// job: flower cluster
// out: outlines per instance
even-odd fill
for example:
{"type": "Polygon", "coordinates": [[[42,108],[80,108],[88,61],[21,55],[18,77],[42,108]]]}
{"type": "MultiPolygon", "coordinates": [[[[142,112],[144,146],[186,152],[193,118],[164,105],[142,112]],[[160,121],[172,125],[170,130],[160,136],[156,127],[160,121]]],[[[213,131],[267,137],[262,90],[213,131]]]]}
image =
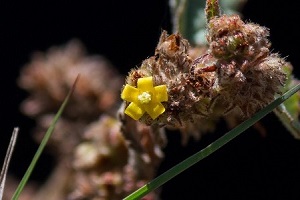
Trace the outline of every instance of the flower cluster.
{"type": "Polygon", "coordinates": [[[75,118],[78,116],[88,119],[93,119],[103,112],[112,110],[119,102],[118,93],[121,86],[123,78],[105,57],[98,55],[88,55],[82,43],[78,39],[73,39],[65,45],[59,46],[54,46],[50,48],[45,52],[36,51],[33,55],[31,60],[22,68],[18,82],[19,86],[30,93],[30,96],[22,103],[21,108],[23,112],[30,116],[40,116],[53,110],[57,110],[69,91],[78,75],[81,75],[77,83],[74,97],[71,100],[67,109],[64,113],[67,117],[75,118]]]}
{"type": "Polygon", "coordinates": [[[158,125],[178,128],[186,132],[199,132],[198,127],[204,126],[203,130],[214,128],[209,125],[214,124],[215,120],[224,117],[230,125],[235,125],[248,118],[274,100],[275,96],[281,92],[286,80],[284,68],[287,64],[278,54],[270,52],[270,43],[268,39],[269,33],[268,29],[253,23],[244,23],[238,15],[223,15],[217,17],[213,17],[208,22],[208,32],[207,36],[208,46],[205,52],[200,55],[195,54],[197,47],[193,47],[178,33],[168,35],[164,30],[155,51],[155,55],[143,61],[140,67],[131,71],[126,79],[126,84],[121,95],[125,102],[133,102],[143,105],[141,101],[154,99],[156,94],[140,93],[133,89],[148,76],[152,78],[154,85],[162,85],[166,86],[167,95],[166,100],[155,117],[149,112],[144,112],[144,107],[140,110],[132,103],[126,108],[125,113],[135,119],[150,125],[158,124],[158,125]],[[129,93],[133,95],[124,99],[124,95],[129,93]],[[208,125],[199,124],[198,122],[207,122],[208,125]],[[133,116],[132,111],[139,114],[133,116]],[[132,96],[136,100],[130,99],[132,96]]]}
{"type": "MultiPolygon", "coordinates": [[[[117,119],[106,115],[102,115],[99,120],[92,123],[87,127],[83,134],[84,140],[76,146],[74,153],[74,159],[72,163],[74,168],[72,180],[72,191],[67,195],[69,200],[92,199],[107,199],[116,200],[121,199],[154,178],[158,161],[162,159],[159,157],[153,158],[153,152],[151,152],[151,143],[149,128],[144,127],[139,136],[139,142],[140,152],[136,152],[127,145],[125,137],[120,128],[121,124],[117,119]]],[[[157,193],[153,193],[147,195],[147,199],[152,200],[156,199],[157,193]]],[[[140,128],[145,125],[139,124],[140,128]]]]}

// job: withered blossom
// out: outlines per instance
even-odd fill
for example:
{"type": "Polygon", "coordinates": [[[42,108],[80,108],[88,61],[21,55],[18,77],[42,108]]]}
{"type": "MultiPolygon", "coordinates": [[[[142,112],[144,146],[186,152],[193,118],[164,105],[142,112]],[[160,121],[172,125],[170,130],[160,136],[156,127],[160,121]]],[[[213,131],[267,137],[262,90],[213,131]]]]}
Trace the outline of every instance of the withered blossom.
{"type": "Polygon", "coordinates": [[[103,111],[112,111],[114,107],[118,104],[119,98],[119,89],[122,84],[122,77],[107,59],[99,55],[88,55],[83,45],[79,40],[73,39],[65,45],[51,47],[47,52],[35,52],[29,62],[22,68],[18,82],[20,87],[29,92],[29,96],[22,104],[21,109],[26,115],[33,116],[38,116],[47,113],[56,111],[72,86],[77,76],[80,77],[76,85],[76,90],[63,115],[71,118],[96,119],[103,111]]]}
{"type": "MultiPolygon", "coordinates": [[[[90,124],[84,133],[84,140],[75,149],[73,165],[74,169],[74,182],[72,192],[68,195],[68,199],[72,200],[87,199],[107,199],[116,200],[124,198],[124,197],[148,182],[153,178],[156,172],[157,163],[152,158],[151,152],[148,152],[154,147],[148,146],[152,143],[151,138],[146,138],[151,135],[147,133],[149,128],[145,127],[145,131],[141,132],[140,137],[141,143],[140,141],[141,152],[135,151],[138,149],[129,148],[126,138],[121,131],[121,124],[118,120],[108,116],[102,116],[99,120],[90,124]],[[146,156],[148,159],[144,159],[146,156]]],[[[147,196],[147,198],[153,200],[157,198],[157,193],[152,193],[147,196]]],[[[131,133],[135,135],[139,133],[131,133]]]]}
{"type": "Polygon", "coordinates": [[[139,68],[131,70],[126,79],[126,84],[136,87],[138,79],[145,77],[152,76],[155,85],[166,85],[168,93],[168,101],[163,103],[166,110],[158,118],[154,119],[147,115],[143,115],[139,120],[148,125],[154,125],[165,126],[179,129],[183,132],[191,134],[197,132],[199,134],[208,130],[214,130],[215,122],[224,117],[230,126],[234,126],[251,116],[274,100],[276,95],[280,94],[285,84],[287,77],[284,68],[286,61],[277,54],[270,51],[271,44],[268,39],[269,33],[268,29],[253,23],[246,23],[242,21],[238,15],[223,15],[212,17],[208,22],[208,31],[207,36],[208,46],[204,48],[191,47],[188,41],[182,37],[179,33],[168,35],[166,31],[162,32],[160,39],[155,51],[155,55],[144,60],[139,68]],[[196,56],[197,52],[201,52],[202,54],[196,56]]]}

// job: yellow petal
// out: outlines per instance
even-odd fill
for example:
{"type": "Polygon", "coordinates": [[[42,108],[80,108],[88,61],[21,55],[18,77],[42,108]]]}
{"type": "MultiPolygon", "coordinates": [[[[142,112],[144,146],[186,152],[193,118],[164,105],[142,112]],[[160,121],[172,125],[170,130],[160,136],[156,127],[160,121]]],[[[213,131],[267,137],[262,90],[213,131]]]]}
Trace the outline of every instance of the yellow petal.
{"type": "Polygon", "coordinates": [[[164,106],[160,103],[155,103],[157,104],[149,104],[149,106],[145,106],[145,109],[146,111],[150,116],[153,120],[155,119],[164,112],[165,112],[165,110],[164,106]]]}
{"type": "Polygon", "coordinates": [[[131,102],[132,102],[136,101],[139,94],[139,90],[136,88],[130,85],[126,84],[126,85],[123,90],[121,94],[121,98],[124,100],[131,102]]]}
{"type": "Polygon", "coordinates": [[[165,85],[160,85],[155,87],[154,86],[155,91],[155,95],[154,95],[157,102],[169,101],[168,100],[167,86],[165,85]]]}
{"type": "Polygon", "coordinates": [[[144,92],[145,91],[153,91],[153,81],[152,77],[146,77],[142,78],[139,78],[137,82],[137,87],[139,90],[144,92]]]}
{"type": "Polygon", "coordinates": [[[125,109],[124,113],[126,114],[135,120],[137,120],[141,118],[145,112],[143,109],[136,104],[134,103],[130,103],[130,105],[125,109]]]}

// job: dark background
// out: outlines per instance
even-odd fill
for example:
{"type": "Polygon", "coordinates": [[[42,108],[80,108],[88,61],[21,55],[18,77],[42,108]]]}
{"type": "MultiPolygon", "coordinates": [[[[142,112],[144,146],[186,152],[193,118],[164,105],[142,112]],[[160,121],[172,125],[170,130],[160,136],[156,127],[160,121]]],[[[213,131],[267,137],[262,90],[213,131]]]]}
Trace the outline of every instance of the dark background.
{"type": "MultiPolygon", "coordinates": [[[[129,69],[136,66],[144,59],[152,55],[162,29],[171,31],[170,15],[167,0],[141,1],[137,0],[127,1],[116,0],[91,2],[85,1],[78,2],[68,1],[7,1],[0,2],[1,66],[2,72],[0,77],[2,94],[0,100],[1,109],[0,114],[1,129],[0,160],[4,157],[11,133],[15,126],[20,127],[20,133],[9,171],[19,177],[23,175],[35,152],[37,145],[32,139],[30,132],[35,122],[19,112],[19,105],[27,94],[16,86],[16,79],[19,75],[19,69],[30,60],[31,53],[37,50],[46,51],[50,46],[64,44],[73,38],[78,38],[83,42],[90,54],[101,54],[107,57],[119,70],[122,74],[126,75],[129,69]]],[[[292,199],[300,199],[300,141],[294,139],[273,114],[269,114],[262,121],[268,132],[264,138],[255,129],[251,128],[212,155],[202,161],[163,185],[161,195],[162,199],[228,199],[292,199]]],[[[299,36],[298,29],[299,19],[296,1],[290,0],[280,1],[262,0],[258,1],[248,0],[242,11],[244,19],[270,28],[270,38],[274,52],[278,52],[295,66],[294,72],[296,76],[300,74],[299,67],[299,36]]],[[[163,172],[204,147],[229,130],[221,121],[215,134],[205,135],[199,142],[192,141],[185,147],[181,146],[179,133],[168,132],[169,143],[165,151],[165,159],[159,170],[159,174],[163,172]]],[[[45,153],[38,163],[37,167],[33,173],[31,179],[42,182],[50,173],[53,159],[45,153]]]]}

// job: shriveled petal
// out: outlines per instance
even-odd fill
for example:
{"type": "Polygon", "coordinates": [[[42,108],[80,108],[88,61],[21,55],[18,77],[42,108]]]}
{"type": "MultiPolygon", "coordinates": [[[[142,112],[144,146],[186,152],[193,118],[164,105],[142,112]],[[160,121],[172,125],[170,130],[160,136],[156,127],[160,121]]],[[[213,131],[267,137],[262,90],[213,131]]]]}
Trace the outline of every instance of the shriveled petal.
{"type": "Polygon", "coordinates": [[[126,84],[121,94],[121,98],[124,100],[129,101],[127,102],[132,102],[137,101],[137,98],[139,94],[139,90],[136,88],[130,85],[126,84]]]}
{"type": "Polygon", "coordinates": [[[139,78],[137,82],[137,87],[140,91],[144,92],[145,91],[153,91],[153,78],[151,77],[146,77],[142,78],[139,78]]]}
{"type": "Polygon", "coordinates": [[[144,110],[135,103],[130,103],[130,105],[125,109],[124,113],[126,114],[135,120],[137,120],[141,118],[145,112],[144,110]]]}
{"type": "Polygon", "coordinates": [[[165,85],[160,85],[155,87],[154,86],[155,93],[155,97],[157,102],[169,101],[168,100],[167,86],[165,85]]]}
{"type": "Polygon", "coordinates": [[[146,107],[145,108],[146,111],[150,116],[153,120],[155,119],[164,112],[165,112],[165,110],[164,106],[160,103],[150,103],[152,104],[146,107]]]}

